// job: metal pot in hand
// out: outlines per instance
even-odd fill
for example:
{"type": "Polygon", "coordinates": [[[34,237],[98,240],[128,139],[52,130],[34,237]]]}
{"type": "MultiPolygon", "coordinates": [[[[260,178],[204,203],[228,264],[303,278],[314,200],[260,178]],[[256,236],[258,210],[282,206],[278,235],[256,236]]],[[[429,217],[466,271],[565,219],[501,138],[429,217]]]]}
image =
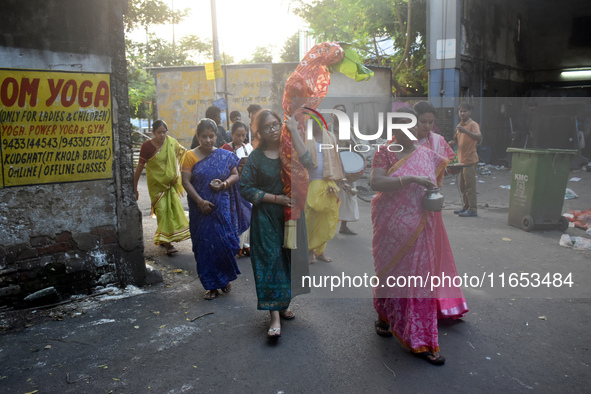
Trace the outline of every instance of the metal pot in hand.
{"type": "Polygon", "coordinates": [[[425,210],[437,212],[441,211],[444,201],[444,197],[439,188],[433,188],[425,191],[425,195],[423,201],[423,206],[425,210]]]}

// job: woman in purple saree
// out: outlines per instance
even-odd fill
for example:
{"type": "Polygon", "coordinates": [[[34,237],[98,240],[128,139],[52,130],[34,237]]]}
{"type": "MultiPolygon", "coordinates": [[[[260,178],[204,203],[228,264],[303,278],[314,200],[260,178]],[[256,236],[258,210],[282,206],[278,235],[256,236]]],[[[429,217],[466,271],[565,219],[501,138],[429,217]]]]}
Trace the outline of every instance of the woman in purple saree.
{"type": "Polygon", "coordinates": [[[251,210],[250,205],[240,194],[237,167],[239,160],[232,152],[215,148],[217,126],[209,119],[202,119],[197,126],[197,135],[200,145],[186,154],[182,164],[182,173],[183,185],[188,194],[190,230],[197,267],[197,273],[206,292],[204,298],[210,300],[217,297],[219,288],[226,294],[231,288],[230,282],[236,279],[240,272],[235,257],[239,249],[239,235],[249,227],[251,210]]]}
{"type": "MultiPolygon", "coordinates": [[[[395,153],[383,148],[377,152],[372,163],[371,187],[378,192],[372,202],[373,246],[372,250],[376,274],[383,285],[391,277],[399,278],[420,277],[427,285],[411,285],[407,282],[405,286],[374,288],[374,305],[379,316],[376,322],[376,332],[383,336],[395,335],[403,345],[432,364],[441,365],[446,359],[439,354],[437,318],[461,318],[468,310],[461,289],[448,285],[435,288],[431,292],[431,278],[444,275],[452,277],[458,274],[440,212],[426,211],[422,205],[425,189],[435,187],[439,178],[443,176],[448,160],[431,150],[415,146],[408,136],[400,130],[394,130],[394,136],[399,147],[392,146],[392,150],[403,150],[395,153]]],[[[414,127],[411,132],[417,133],[414,127]]]]}

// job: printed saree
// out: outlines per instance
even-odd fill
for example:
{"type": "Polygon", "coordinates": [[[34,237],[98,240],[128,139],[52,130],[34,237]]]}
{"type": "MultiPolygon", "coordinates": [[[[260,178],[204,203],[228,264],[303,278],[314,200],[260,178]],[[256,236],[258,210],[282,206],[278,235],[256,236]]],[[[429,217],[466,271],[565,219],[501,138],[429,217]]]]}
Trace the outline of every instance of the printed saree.
{"type": "MultiPolygon", "coordinates": [[[[405,347],[414,352],[439,351],[437,328],[437,317],[459,318],[468,311],[461,289],[450,286],[439,287],[431,291],[430,286],[411,285],[409,277],[415,276],[430,284],[430,277],[445,275],[454,277],[457,273],[450,246],[440,212],[430,212],[423,209],[424,188],[413,183],[397,191],[388,193],[380,193],[372,200],[372,219],[374,235],[372,249],[376,273],[383,285],[388,278],[407,278],[406,286],[386,287],[374,289],[374,305],[381,318],[390,323],[392,331],[405,347]]],[[[393,177],[412,175],[417,176],[428,176],[434,183],[445,169],[447,160],[429,149],[418,147],[415,151],[396,162],[388,172],[388,176],[393,177]]]]}
{"type": "Polygon", "coordinates": [[[186,151],[174,138],[167,136],[165,141],[159,151],[146,162],[146,175],[151,204],[152,213],[157,217],[157,227],[154,239],[156,245],[172,242],[180,242],[190,237],[189,224],[178,195],[184,191],[180,175],[179,164],[181,158],[186,151]]]}
{"type": "Polygon", "coordinates": [[[238,165],[239,159],[232,153],[222,149],[216,149],[203,159],[199,160],[193,167],[191,175],[191,183],[199,195],[204,199],[214,204],[215,208],[210,215],[203,215],[198,205],[190,198],[188,199],[191,236],[198,274],[205,290],[211,290],[223,288],[230,282],[236,279],[240,272],[235,257],[239,249],[239,234],[243,232],[248,228],[250,220],[250,205],[241,197],[238,184],[234,184],[227,190],[215,192],[210,188],[210,182],[214,179],[225,180],[234,168],[238,165]]]}
{"type": "MultiPolygon", "coordinates": [[[[258,304],[258,310],[282,310],[288,307],[292,298],[300,294],[308,293],[311,289],[302,286],[302,276],[309,276],[308,251],[306,228],[306,218],[303,210],[301,220],[297,221],[296,231],[298,240],[298,247],[294,249],[289,249],[283,246],[285,226],[285,212],[281,205],[263,202],[264,193],[283,194],[284,187],[281,176],[281,160],[268,158],[261,149],[255,149],[249,157],[241,177],[241,192],[244,197],[253,204],[250,233],[251,249],[251,262],[255,279],[258,304]]],[[[306,169],[313,166],[310,154],[306,154],[298,159],[306,169]]]]}

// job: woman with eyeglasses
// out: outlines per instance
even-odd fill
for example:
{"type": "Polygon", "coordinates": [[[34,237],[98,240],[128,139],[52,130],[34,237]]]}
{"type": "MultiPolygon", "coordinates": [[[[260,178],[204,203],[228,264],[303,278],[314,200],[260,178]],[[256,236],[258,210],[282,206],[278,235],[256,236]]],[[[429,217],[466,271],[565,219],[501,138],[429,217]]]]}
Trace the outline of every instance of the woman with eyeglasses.
{"type": "MultiPolygon", "coordinates": [[[[261,110],[253,122],[253,131],[258,134],[259,145],[249,156],[241,176],[241,194],[253,204],[250,233],[251,247],[251,261],[255,278],[258,303],[258,310],[270,310],[270,325],[267,335],[270,339],[281,337],[281,325],[280,318],[291,319],[295,317],[293,312],[289,307],[292,297],[310,291],[301,287],[301,276],[308,275],[307,252],[307,239],[304,212],[298,221],[297,236],[298,242],[297,249],[287,249],[283,247],[285,222],[284,207],[293,205],[291,199],[283,194],[284,186],[281,176],[282,164],[279,155],[282,123],[278,115],[270,110],[261,110]]],[[[307,168],[312,166],[311,157],[297,129],[298,125],[295,119],[288,119],[287,128],[291,134],[292,142],[301,163],[307,168]]]]}
{"type": "Polygon", "coordinates": [[[204,296],[205,300],[214,300],[219,294],[218,288],[225,294],[231,291],[231,283],[240,273],[235,257],[239,249],[239,235],[247,229],[250,221],[250,205],[240,196],[238,180],[239,180],[237,168],[239,161],[236,155],[226,150],[215,148],[217,125],[212,119],[204,118],[198,124],[196,134],[200,146],[187,152],[181,166],[183,184],[188,194],[190,228],[198,275],[206,292],[204,296]]]}
{"type": "Polygon", "coordinates": [[[173,247],[172,242],[179,242],[189,238],[189,224],[180,201],[179,194],[183,192],[179,168],[179,162],[186,150],[176,139],[167,135],[169,129],[163,120],[158,120],[153,123],[152,127],[154,138],[143,143],[140,150],[139,161],[134,174],[134,184],[136,199],[139,199],[138,183],[144,167],[146,168],[146,176],[151,203],[151,210],[157,219],[157,227],[154,238],[155,245],[161,245],[166,248],[166,254],[170,256],[177,253],[177,249],[173,247]]]}

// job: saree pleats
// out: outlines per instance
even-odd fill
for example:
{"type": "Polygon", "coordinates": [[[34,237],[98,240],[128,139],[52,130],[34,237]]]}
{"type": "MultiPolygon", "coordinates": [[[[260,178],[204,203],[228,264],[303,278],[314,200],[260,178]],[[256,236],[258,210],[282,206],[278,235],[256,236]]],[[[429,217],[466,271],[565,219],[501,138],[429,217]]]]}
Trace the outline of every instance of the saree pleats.
{"type": "Polygon", "coordinates": [[[165,243],[182,241],[190,237],[189,224],[178,194],[183,192],[182,184],[180,176],[179,161],[185,150],[174,138],[167,136],[165,141],[160,150],[146,162],[146,175],[151,202],[151,209],[157,220],[157,227],[154,239],[156,245],[165,243]]]}

